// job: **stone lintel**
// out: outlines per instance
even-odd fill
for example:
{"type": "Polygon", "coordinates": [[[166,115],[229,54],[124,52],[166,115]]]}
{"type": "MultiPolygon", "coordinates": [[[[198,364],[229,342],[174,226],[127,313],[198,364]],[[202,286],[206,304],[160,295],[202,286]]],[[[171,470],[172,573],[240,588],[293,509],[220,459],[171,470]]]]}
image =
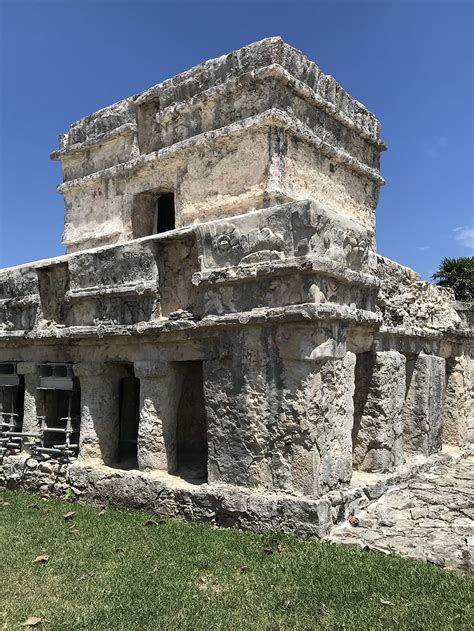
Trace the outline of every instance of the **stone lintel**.
{"type": "Polygon", "coordinates": [[[359,309],[346,305],[340,305],[333,303],[316,304],[312,302],[282,307],[263,307],[244,312],[228,313],[220,316],[208,315],[197,321],[186,319],[180,320],[158,319],[131,325],[102,324],[87,326],[55,327],[32,331],[11,331],[0,332],[0,342],[12,342],[17,343],[28,335],[28,340],[47,344],[68,343],[73,339],[93,340],[96,344],[99,338],[125,338],[160,335],[173,336],[187,336],[191,333],[207,337],[224,328],[253,324],[257,325],[264,324],[315,322],[353,322],[376,330],[380,326],[381,316],[377,313],[364,309],[359,309]]]}
{"type": "Polygon", "coordinates": [[[81,379],[85,379],[89,378],[93,379],[97,377],[116,378],[118,379],[126,376],[130,373],[125,366],[128,362],[119,362],[115,363],[107,362],[81,362],[73,365],[73,371],[75,376],[81,379]]]}

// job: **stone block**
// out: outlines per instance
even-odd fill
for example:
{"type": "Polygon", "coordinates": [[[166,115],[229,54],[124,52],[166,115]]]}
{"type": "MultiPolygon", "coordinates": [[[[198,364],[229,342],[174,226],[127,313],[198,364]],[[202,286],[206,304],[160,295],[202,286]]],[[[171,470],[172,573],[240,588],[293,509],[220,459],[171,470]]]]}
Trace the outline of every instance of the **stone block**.
{"type": "Polygon", "coordinates": [[[403,437],[404,451],[408,454],[417,454],[428,455],[441,451],[442,441],[442,429],[446,386],[445,359],[429,355],[421,354],[416,357],[408,357],[407,362],[407,382],[406,395],[403,413],[403,437]]]}
{"type": "Polygon", "coordinates": [[[470,358],[466,356],[461,356],[460,358],[447,360],[446,365],[446,395],[443,419],[443,428],[442,435],[443,443],[460,446],[466,445],[469,441],[469,432],[471,423],[474,423],[471,418],[471,408],[472,404],[471,400],[469,367],[470,369],[470,358]]]}
{"type": "Polygon", "coordinates": [[[354,422],[352,433],[353,449],[353,465],[355,469],[373,472],[383,472],[390,471],[401,462],[403,453],[403,420],[402,415],[405,390],[405,357],[396,351],[358,354],[355,373],[354,422]]]}

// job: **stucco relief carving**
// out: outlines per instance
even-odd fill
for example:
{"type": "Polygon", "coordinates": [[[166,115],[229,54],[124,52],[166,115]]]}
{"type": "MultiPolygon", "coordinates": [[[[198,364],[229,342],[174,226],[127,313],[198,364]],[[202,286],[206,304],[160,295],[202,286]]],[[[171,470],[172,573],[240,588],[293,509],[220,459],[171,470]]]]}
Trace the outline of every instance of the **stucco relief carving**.
{"type": "Polygon", "coordinates": [[[277,233],[268,227],[252,229],[246,232],[234,224],[226,222],[224,223],[211,223],[205,239],[205,249],[217,264],[227,264],[234,265],[240,263],[249,264],[264,260],[275,260],[282,259],[285,242],[281,233],[277,233]]]}
{"type": "Polygon", "coordinates": [[[314,234],[310,241],[310,247],[314,250],[315,241],[322,239],[325,251],[325,256],[330,259],[339,261],[345,263],[348,267],[358,270],[368,261],[370,245],[367,239],[362,234],[358,234],[354,231],[329,226],[322,235],[314,234]]]}
{"type": "Polygon", "coordinates": [[[280,304],[288,305],[293,304],[298,304],[308,302],[312,302],[312,300],[308,298],[308,293],[305,289],[302,278],[285,277],[283,278],[274,279],[271,284],[272,295],[273,303],[277,305],[280,304]]]}
{"type": "Polygon", "coordinates": [[[352,269],[359,270],[366,266],[371,267],[370,257],[373,246],[369,230],[357,230],[357,225],[346,221],[341,225],[340,218],[336,221],[331,212],[321,208],[314,212],[301,211],[292,213],[292,226],[295,256],[315,255],[319,257],[330,259],[339,262],[352,269]]]}

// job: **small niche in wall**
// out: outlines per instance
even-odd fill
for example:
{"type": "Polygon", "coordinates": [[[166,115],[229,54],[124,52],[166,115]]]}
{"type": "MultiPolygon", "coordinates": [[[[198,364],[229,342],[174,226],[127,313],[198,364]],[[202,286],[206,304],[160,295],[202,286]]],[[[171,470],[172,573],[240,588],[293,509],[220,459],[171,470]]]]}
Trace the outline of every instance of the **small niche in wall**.
{"type": "Polygon", "coordinates": [[[175,196],[174,192],[147,191],[139,194],[135,196],[132,211],[132,222],[133,238],[139,238],[169,231],[175,229],[175,196]]]}

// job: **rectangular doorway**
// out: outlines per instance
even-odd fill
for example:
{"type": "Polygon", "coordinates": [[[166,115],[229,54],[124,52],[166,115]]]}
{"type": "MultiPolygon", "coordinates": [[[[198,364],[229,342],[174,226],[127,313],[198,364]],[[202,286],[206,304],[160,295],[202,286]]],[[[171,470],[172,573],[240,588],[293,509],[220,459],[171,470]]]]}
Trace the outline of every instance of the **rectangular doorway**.
{"type": "Polygon", "coordinates": [[[140,410],[140,380],[136,377],[131,375],[121,379],[120,386],[119,438],[118,457],[118,464],[120,468],[127,469],[137,468],[137,446],[140,410]]]}
{"type": "Polygon", "coordinates": [[[207,435],[207,422],[204,398],[203,379],[203,361],[187,361],[176,363],[182,375],[182,387],[177,409],[176,444],[177,469],[176,474],[186,480],[201,483],[207,481],[208,440],[207,435]]]}

